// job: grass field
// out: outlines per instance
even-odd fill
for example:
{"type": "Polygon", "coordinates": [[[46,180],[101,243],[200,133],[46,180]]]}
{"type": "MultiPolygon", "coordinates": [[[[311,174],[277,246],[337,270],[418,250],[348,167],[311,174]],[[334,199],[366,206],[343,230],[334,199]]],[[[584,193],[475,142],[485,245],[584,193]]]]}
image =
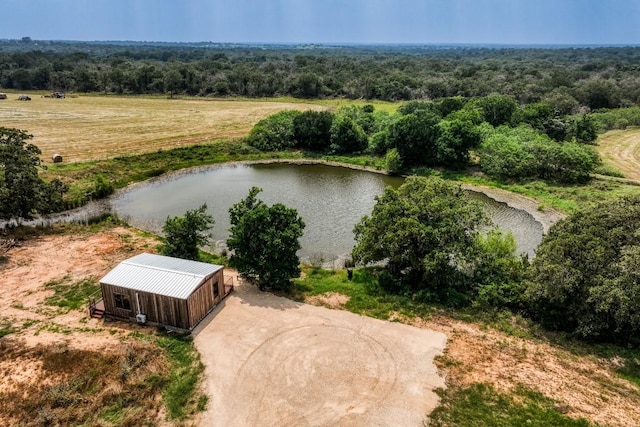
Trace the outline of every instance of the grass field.
{"type": "Polygon", "coordinates": [[[170,99],[146,97],[84,96],[62,99],[43,98],[33,93],[31,102],[18,102],[13,95],[0,102],[0,126],[23,129],[34,135],[32,142],[42,150],[42,159],[49,164],[54,153],[62,154],[65,162],[105,159],[112,157],[191,145],[222,138],[240,137],[246,135],[254,124],[261,119],[284,109],[328,109],[332,104],[314,104],[289,100],[237,100],[170,99]]]}
{"type": "Polygon", "coordinates": [[[598,141],[598,151],[605,161],[609,163],[621,171],[627,179],[640,182],[640,127],[626,130],[618,130],[610,131],[601,136],[598,141]]]}

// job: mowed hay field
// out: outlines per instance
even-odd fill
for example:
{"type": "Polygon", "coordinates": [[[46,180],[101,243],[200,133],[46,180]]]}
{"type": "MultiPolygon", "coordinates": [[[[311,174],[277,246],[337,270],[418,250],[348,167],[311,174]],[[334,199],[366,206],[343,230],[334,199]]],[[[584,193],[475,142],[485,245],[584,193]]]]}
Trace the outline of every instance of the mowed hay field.
{"type": "Polygon", "coordinates": [[[32,101],[20,102],[12,94],[9,99],[0,101],[0,126],[25,130],[35,137],[30,141],[42,150],[42,157],[46,164],[51,162],[51,157],[55,152],[61,154],[65,162],[103,159],[124,155],[197,144],[220,138],[238,137],[246,135],[258,120],[285,109],[322,110],[328,107],[306,103],[264,100],[236,100],[172,99],[144,97],[87,96],[60,99],[43,98],[38,95],[31,95],[32,101]]]}
{"type": "Polygon", "coordinates": [[[598,150],[601,156],[615,167],[621,170],[626,178],[635,181],[640,182],[640,128],[634,128],[634,129],[610,131],[601,136],[598,140],[598,150]]]}

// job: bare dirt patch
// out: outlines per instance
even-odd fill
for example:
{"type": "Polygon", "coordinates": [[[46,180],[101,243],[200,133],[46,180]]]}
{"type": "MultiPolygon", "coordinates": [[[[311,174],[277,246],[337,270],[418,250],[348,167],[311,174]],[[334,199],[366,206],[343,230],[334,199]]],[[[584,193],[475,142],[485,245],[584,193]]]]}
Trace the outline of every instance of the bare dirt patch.
{"type": "Polygon", "coordinates": [[[411,324],[445,333],[449,339],[446,351],[441,364],[447,376],[447,383],[464,387],[476,383],[489,383],[502,392],[511,392],[519,385],[523,385],[555,400],[568,416],[581,417],[600,425],[623,427],[637,425],[640,418],[640,388],[615,374],[611,361],[594,357],[578,356],[566,350],[544,342],[510,336],[495,330],[441,316],[435,316],[431,320],[415,319],[401,319],[411,324]]]}
{"type": "Polygon", "coordinates": [[[336,292],[329,292],[324,294],[308,297],[305,300],[305,302],[312,305],[321,306],[334,309],[339,309],[345,306],[345,304],[349,301],[350,297],[336,292]]]}
{"type": "Polygon", "coordinates": [[[165,423],[160,384],[149,383],[146,379],[167,370],[167,361],[155,346],[131,335],[138,326],[121,323],[105,323],[101,320],[89,318],[87,309],[69,310],[45,304],[54,291],[44,286],[48,281],[63,280],[67,282],[89,278],[97,280],[117,263],[137,252],[154,249],[155,240],[138,235],[136,231],[123,227],[115,227],[92,233],[77,227],[76,233],[44,234],[21,240],[4,255],[8,258],[0,266],[0,319],[4,325],[11,324],[11,332],[0,340],[0,425],[77,425],[103,412],[104,418],[115,417],[123,424],[141,420],[153,421],[157,426],[165,423]],[[138,409],[130,409],[122,395],[139,403],[138,409]]]}
{"type": "Polygon", "coordinates": [[[196,332],[195,343],[207,368],[206,388],[210,397],[209,410],[203,417],[202,425],[222,425],[245,426],[268,425],[368,426],[377,425],[422,426],[426,416],[437,405],[438,397],[432,390],[445,384],[433,364],[433,358],[443,350],[446,340],[445,334],[360,316],[351,313],[303,304],[262,292],[249,285],[239,287],[196,332]]]}
{"type": "Polygon", "coordinates": [[[615,130],[607,132],[598,139],[598,144],[597,149],[601,156],[617,168],[621,170],[627,179],[640,182],[640,128],[636,128],[625,130],[615,130]]]}
{"type": "MultiPolygon", "coordinates": [[[[117,227],[100,233],[83,232],[76,234],[54,235],[42,235],[22,242],[8,252],[8,262],[0,265],[1,284],[0,309],[2,316],[11,318],[17,321],[50,320],[54,318],[57,323],[69,325],[76,324],[89,313],[74,311],[62,316],[57,310],[45,307],[44,300],[54,292],[44,286],[47,282],[64,279],[70,281],[91,277],[98,280],[120,261],[130,256],[137,250],[154,250],[155,240],[142,238],[129,229],[122,227],[117,227]]],[[[93,325],[98,321],[88,320],[86,325],[93,325]]]]}

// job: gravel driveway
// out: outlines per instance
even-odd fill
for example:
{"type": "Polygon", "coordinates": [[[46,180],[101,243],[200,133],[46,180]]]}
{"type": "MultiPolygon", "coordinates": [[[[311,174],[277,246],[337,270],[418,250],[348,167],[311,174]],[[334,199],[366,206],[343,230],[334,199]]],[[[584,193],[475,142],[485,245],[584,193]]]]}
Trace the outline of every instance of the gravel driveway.
{"type": "Polygon", "coordinates": [[[248,285],[238,287],[194,332],[196,345],[206,367],[206,390],[210,397],[207,411],[201,419],[204,426],[421,426],[427,415],[439,402],[433,389],[444,386],[444,379],[438,375],[432,359],[445,348],[446,336],[442,333],[356,315],[349,312],[302,304],[261,292],[248,285]]]}

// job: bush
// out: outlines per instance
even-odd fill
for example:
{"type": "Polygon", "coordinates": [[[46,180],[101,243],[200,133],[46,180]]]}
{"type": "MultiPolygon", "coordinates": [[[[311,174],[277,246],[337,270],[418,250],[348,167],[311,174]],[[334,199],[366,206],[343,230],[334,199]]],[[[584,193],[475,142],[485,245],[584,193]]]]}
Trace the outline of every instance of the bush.
{"type": "Polygon", "coordinates": [[[539,178],[553,180],[564,183],[585,182],[602,162],[597,153],[592,147],[581,144],[565,142],[561,143],[555,142],[529,128],[523,126],[513,129],[502,127],[498,128],[494,133],[488,136],[482,144],[479,151],[481,169],[487,174],[499,179],[539,178]]]}
{"type": "Polygon", "coordinates": [[[400,172],[402,169],[402,160],[399,154],[397,149],[393,148],[386,153],[385,158],[385,164],[388,171],[395,174],[400,172]]]}
{"type": "Polygon", "coordinates": [[[640,107],[636,107],[599,111],[592,114],[591,115],[598,125],[598,129],[602,132],[613,129],[624,129],[630,126],[640,126],[640,107]]]}
{"type": "Polygon", "coordinates": [[[476,248],[477,252],[475,265],[473,265],[473,280],[478,288],[475,304],[484,308],[505,308],[515,311],[523,309],[525,305],[523,280],[528,263],[527,255],[517,255],[517,247],[513,234],[504,234],[499,230],[495,229],[483,234],[479,235],[476,241],[476,248]]]}
{"type": "Polygon", "coordinates": [[[113,184],[108,181],[104,176],[98,175],[95,179],[93,187],[88,194],[89,198],[94,199],[98,199],[106,197],[110,195],[114,192],[114,188],[113,184]]]}

